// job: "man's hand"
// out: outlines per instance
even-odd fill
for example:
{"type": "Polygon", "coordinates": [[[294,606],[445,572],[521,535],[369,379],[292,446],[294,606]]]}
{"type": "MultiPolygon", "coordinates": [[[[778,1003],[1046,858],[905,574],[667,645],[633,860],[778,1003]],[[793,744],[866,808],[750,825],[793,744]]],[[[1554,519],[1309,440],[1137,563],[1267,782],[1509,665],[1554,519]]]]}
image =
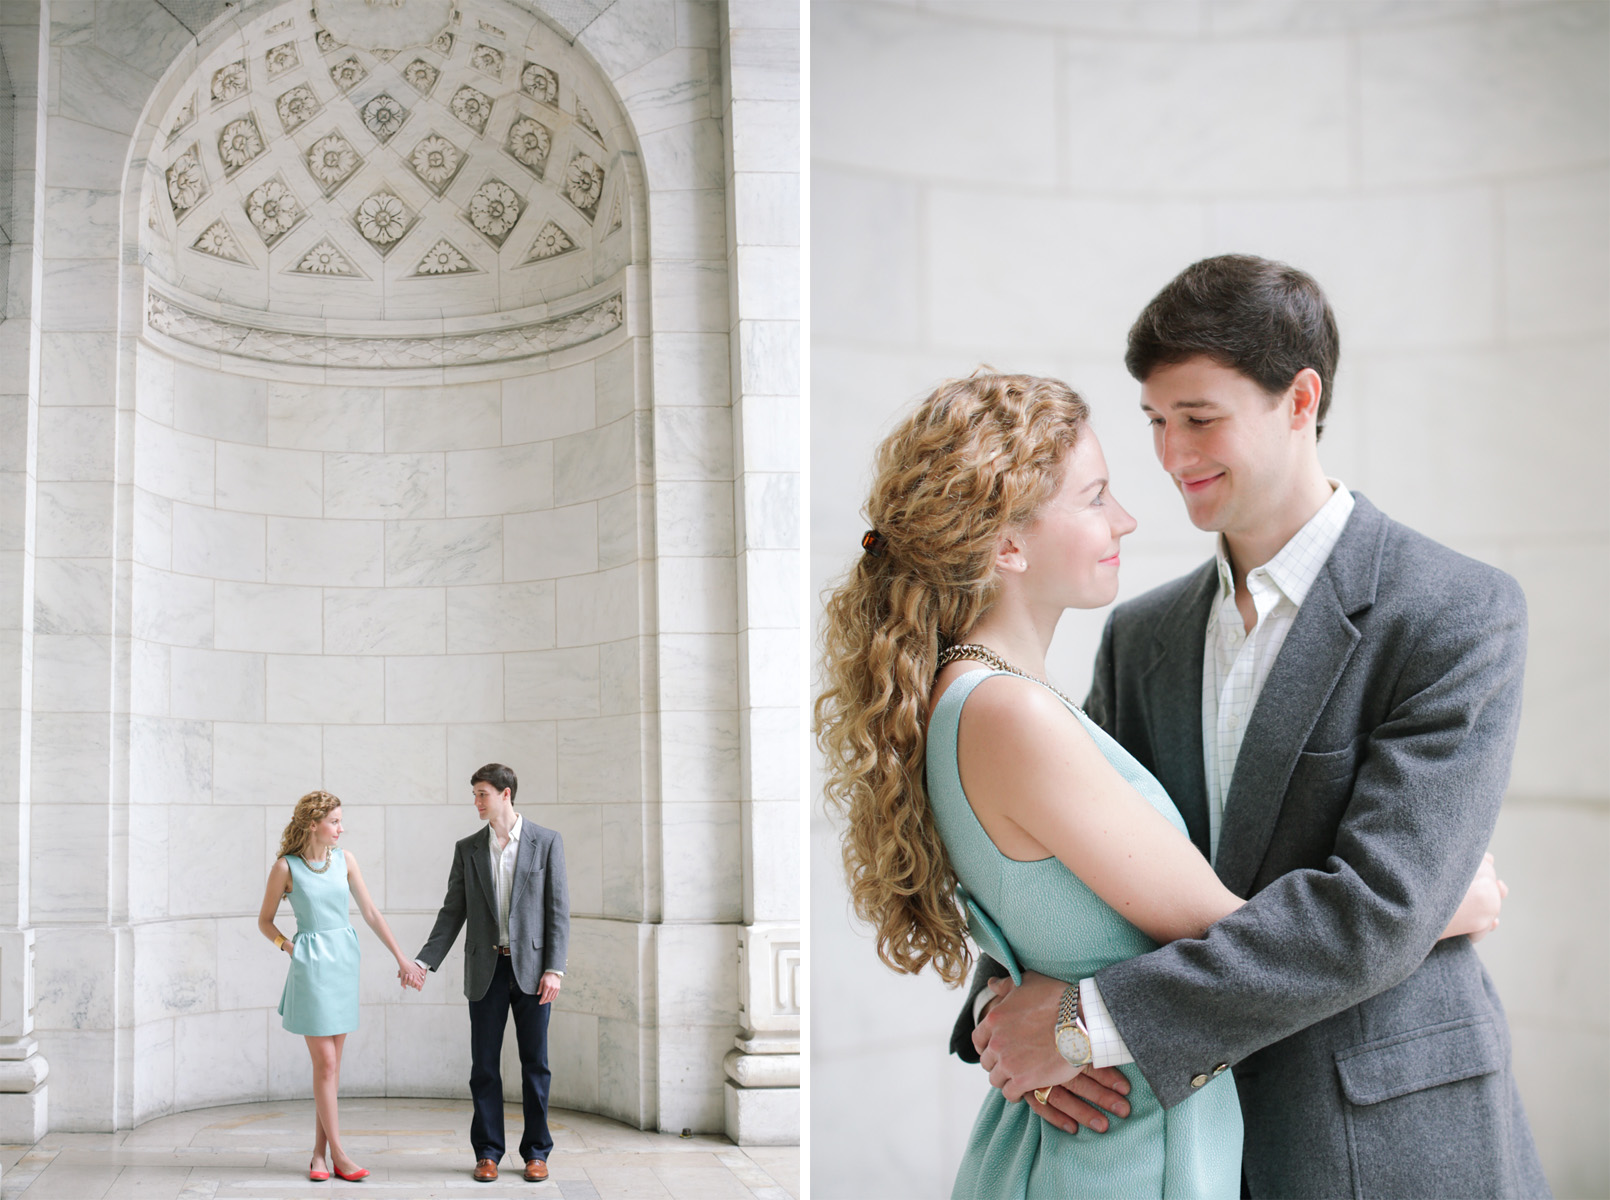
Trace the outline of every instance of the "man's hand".
{"type": "Polygon", "coordinates": [[[1459,908],[1441,936],[1448,937],[1466,934],[1475,943],[1497,928],[1503,900],[1507,897],[1508,888],[1496,874],[1494,856],[1489,852],[1484,855],[1483,861],[1459,908]]]}
{"type": "Polygon", "coordinates": [[[1015,988],[1009,977],[991,980],[988,986],[1002,999],[993,1003],[973,1033],[973,1042],[992,1085],[1001,1089],[1007,1101],[1014,1102],[1031,1090],[1071,1082],[1080,1070],[1067,1062],[1056,1049],[1053,1033],[1065,983],[1033,972],[1023,972],[1023,984],[1015,988]]]}
{"type": "Polygon", "coordinates": [[[422,990],[426,975],[426,969],[416,964],[399,966],[398,977],[400,982],[400,986],[406,988],[411,987],[417,990],[422,990]]]}
{"type": "Polygon", "coordinates": [[[543,974],[539,983],[539,1004],[549,1004],[555,999],[561,988],[562,978],[557,972],[548,971],[543,974]]]}
{"type": "Polygon", "coordinates": [[[1108,1113],[1121,1118],[1130,1115],[1130,1106],[1124,1098],[1130,1087],[1129,1081],[1117,1067],[1085,1068],[1070,1084],[1053,1088],[1045,1105],[1040,1104],[1032,1091],[1025,1096],[1025,1101],[1034,1112],[1067,1133],[1076,1134],[1081,1126],[1097,1133],[1105,1133],[1109,1126],[1108,1113]]]}

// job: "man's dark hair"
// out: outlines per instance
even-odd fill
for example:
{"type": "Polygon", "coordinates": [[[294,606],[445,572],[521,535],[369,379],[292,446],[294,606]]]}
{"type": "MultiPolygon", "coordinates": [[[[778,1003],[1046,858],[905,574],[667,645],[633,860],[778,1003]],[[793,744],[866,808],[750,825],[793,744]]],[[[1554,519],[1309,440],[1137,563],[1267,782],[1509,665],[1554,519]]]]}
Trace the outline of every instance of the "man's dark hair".
{"type": "Polygon", "coordinates": [[[1125,364],[1132,377],[1143,383],[1155,369],[1202,355],[1253,380],[1272,396],[1283,393],[1300,370],[1312,367],[1323,384],[1316,422],[1316,436],[1323,434],[1339,352],[1339,336],[1333,310],[1316,280],[1294,267],[1250,255],[1223,255],[1198,261],[1185,269],[1149,302],[1129,331],[1125,364]]]}
{"type": "Polygon", "coordinates": [[[512,768],[498,763],[489,763],[476,770],[471,777],[472,788],[477,783],[487,783],[497,791],[509,790],[512,801],[517,792],[518,784],[516,774],[512,768]]]}

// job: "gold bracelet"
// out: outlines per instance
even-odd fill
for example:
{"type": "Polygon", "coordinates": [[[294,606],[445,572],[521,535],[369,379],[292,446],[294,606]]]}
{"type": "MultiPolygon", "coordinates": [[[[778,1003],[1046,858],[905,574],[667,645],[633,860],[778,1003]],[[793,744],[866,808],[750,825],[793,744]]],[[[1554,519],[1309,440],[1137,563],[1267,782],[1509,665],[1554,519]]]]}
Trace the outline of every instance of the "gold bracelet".
{"type": "Polygon", "coordinates": [[[284,944],[287,939],[282,935],[276,933],[275,940],[275,945],[277,950],[282,950],[284,944]]]}

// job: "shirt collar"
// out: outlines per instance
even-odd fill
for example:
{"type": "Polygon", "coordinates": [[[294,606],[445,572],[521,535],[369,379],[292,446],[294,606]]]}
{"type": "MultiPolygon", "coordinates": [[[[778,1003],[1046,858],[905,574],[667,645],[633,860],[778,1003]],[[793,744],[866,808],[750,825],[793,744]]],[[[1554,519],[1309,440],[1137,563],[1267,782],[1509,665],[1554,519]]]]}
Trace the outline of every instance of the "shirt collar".
{"type": "MultiPolygon", "coordinates": [[[[509,845],[517,842],[521,834],[523,823],[522,817],[516,812],[514,820],[510,828],[509,845]]],[[[488,824],[489,841],[494,854],[499,853],[495,832],[491,828],[490,824],[488,824]]]]}
{"type": "MultiPolygon", "coordinates": [[[[1332,495],[1299,531],[1261,569],[1269,579],[1294,606],[1300,607],[1338,541],[1355,504],[1352,494],[1340,480],[1327,479],[1333,490],[1332,495]]],[[[1219,580],[1219,598],[1223,600],[1234,594],[1233,574],[1224,537],[1221,533],[1215,541],[1215,554],[1219,580]]]]}

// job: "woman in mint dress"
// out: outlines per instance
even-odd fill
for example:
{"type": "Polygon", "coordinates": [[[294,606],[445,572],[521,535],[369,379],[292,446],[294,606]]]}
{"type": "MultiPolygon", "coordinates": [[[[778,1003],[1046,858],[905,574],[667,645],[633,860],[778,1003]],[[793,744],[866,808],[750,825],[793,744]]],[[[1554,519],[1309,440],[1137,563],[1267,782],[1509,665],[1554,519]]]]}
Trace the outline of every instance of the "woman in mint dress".
{"type": "Polygon", "coordinates": [[[397,959],[403,984],[419,988],[424,971],[404,956],[366,889],[356,858],[337,847],[343,832],[341,801],[328,792],[315,791],[301,797],[283,834],[278,857],[271,870],[259,919],[259,930],[291,958],[279,1009],[285,1030],[305,1037],[312,1061],[316,1116],[315,1143],[308,1174],[311,1181],[327,1180],[326,1152],[337,1176],[350,1181],[368,1176],[341,1148],[337,1107],[341,1058],[346,1035],[358,1027],[360,947],[348,915],[349,898],[355,900],[366,922],[397,959]],[[298,924],[294,937],[285,937],[274,924],[278,906],[287,895],[298,924]]]}
{"type": "MultiPolygon", "coordinates": [[[[1066,609],[1104,607],[1117,596],[1120,539],[1136,526],[1109,490],[1106,466],[1083,401],[1058,380],[981,373],[941,385],[879,447],[861,556],[826,605],[817,735],[827,761],[827,796],[845,814],[844,859],[855,911],[875,927],[879,955],[894,969],[915,973],[931,965],[952,984],[962,981],[970,957],[967,936],[1008,968],[1073,981],[1176,938],[1197,938],[1244,902],[1222,886],[1158,782],[1044,679],[1046,650],[1066,609]]],[[[1117,1092],[1127,1087],[1128,1115],[1100,1136],[1064,1133],[1068,1118],[1044,1106],[1052,1086],[1071,1081],[1090,1057],[1072,1037],[1073,1057],[1021,1095],[992,1091],[980,1110],[954,1186],[955,1198],[1186,1197],[1232,1200],[1239,1195],[1242,1121],[1232,1076],[1227,1070],[1166,1111],[1132,1063],[1100,1077],[1117,1092]]],[[[1083,1022],[1082,993],[1074,987],[1063,993],[1069,1030],[1083,1022]]]]}

